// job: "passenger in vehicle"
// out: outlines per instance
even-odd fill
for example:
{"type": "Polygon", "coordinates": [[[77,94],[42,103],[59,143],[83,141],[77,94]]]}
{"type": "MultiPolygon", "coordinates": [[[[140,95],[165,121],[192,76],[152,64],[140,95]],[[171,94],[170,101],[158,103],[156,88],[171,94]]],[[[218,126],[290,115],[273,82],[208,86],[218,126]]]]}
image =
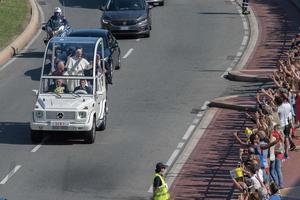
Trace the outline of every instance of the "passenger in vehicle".
{"type": "Polygon", "coordinates": [[[59,76],[68,75],[68,74],[65,70],[65,66],[63,61],[59,60],[56,65],[55,71],[51,72],[50,73],[49,75],[55,76],[59,76]]]}
{"type": "MultiPolygon", "coordinates": [[[[102,68],[101,58],[99,54],[97,54],[96,57],[96,65],[95,63],[96,71],[96,77],[99,74],[103,73],[103,66],[102,68]]],[[[90,61],[90,66],[91,66],[90,68],[84,71],[84,75],[87,76],[93,76],[93,60],[90,61]]]]}
{"type": "Polygon", "coordinates": [[[84,75],[84,70],[88,69],[90,65],[89,66],[89,62],[86,59],[82,57],[83,51],[83,49],[81,48],[77,48],[75,52],[75,55],[71,57],[69,57],[67,62],[66,65],[67,70],[69,75],[81,76],[84,75]]]}
{"type": "Polygon", "coordinates": [[[56,79],[54,84],[50,85],[48,91],[49,92],[53,92],[59,94],[65,93],[69,93],[69,91],[67,87],[68,86],[64,84],[62,79],[56,79]]]}
{"type": "Polygon", "coordinates": [[[96,57],[96,72],[103,73],[105,73],[106,81],[108,84],[112,84],[112,70],[110,66],[107,61],[104,61],[104,67],[101,61],[101,57],[100,54],[97,54],[96,57]]]}
{"type": "Polygon", "coordinates": [[[74,93],[83,94],[92,94],[93,90],[92,91],[92,87],[88,86],[86,80],[82,79],[80,81],[80,86],[76,87],[74,91],[74,93]]]}

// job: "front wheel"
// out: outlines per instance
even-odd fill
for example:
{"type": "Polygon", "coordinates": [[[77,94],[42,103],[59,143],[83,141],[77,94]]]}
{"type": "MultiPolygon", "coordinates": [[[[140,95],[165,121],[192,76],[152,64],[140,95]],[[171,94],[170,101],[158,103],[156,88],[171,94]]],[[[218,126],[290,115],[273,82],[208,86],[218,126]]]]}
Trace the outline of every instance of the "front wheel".
{"type": "Polygon", "coordinates": [[[96,122],[94,117],[93,122],[93,124],[91,130],[86,132],[85,135],[85,141],[87,144],[91,144],[94,143],[96,135],[96,122]]]}
{"type": "Polygon", "coordinates": [[[105,104],[104,112],[101,124],[97,127],[97,130],[102,131],[104,131],[106,129],[107,123],[107,117],[108,109],[106,105],[105,104]]]}
{"type": "Polygon", "coordinates": [[[121,60],[119,55],[118,61],[118,65],[116,67],[115,65],[115,70],[119,70],[121,67],[121,60]]]}
{"type": "Polygon", "coordinates": [[[35,130],[31,130],[31,136],[30,134],[31,138],[31,141],[34,143],[40,143],[42,141],[43,137],[43,133],[40,131],[35,130]]]}

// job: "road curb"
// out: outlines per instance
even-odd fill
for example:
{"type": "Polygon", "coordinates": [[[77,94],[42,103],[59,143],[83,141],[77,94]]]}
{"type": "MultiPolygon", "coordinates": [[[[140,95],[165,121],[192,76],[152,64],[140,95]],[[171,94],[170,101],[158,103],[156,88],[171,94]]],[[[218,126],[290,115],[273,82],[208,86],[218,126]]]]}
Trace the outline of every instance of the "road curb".
{"type": "Polygon", "coordinates": [[[29,23],[23,32],[10,44],[0,52],[0,65],[4,64],[6,62],[12,57],[25,47],[25,46],[32,38],[39,26],[39,13],[36,1],[34,0],[29,0],[29,1],[31,8],[31,18],[29,23]]]}
{"type": "Polygon", "coordinates": [[[266,76],[261,76],[248,74],[244,73],[239,70],[232,70],[234,71],[229,71],[227,77],[230,80],[234,81],[251,82],[268,82],[272,81],[272,79],[266,76]]]}
{"type": "Polygon", "coordinates": [[[250,5],[248,8],[249,9],[251,14],[247,17],[249,23],[250,35],[248,44],[242,56],[232,71],[228,71],[226,78],[232,81],[253,82],[267,82],[271,81],[271,79],[267,77],[263,77],[247,74],[240,71],[244,68],[248,61],[251,56],[255,50],[259,35],[259,31],[258,22],[256,18],[255,13],[251,7],[250,5]]]}
{"type": "Polygon", "coordinates": [[[232,103],[234,98],[242,97],[246,95],[230,95],[232,96],[228,96],[216,98],[211,101],[208,105],[210,107],[214,107],[228,109],[240,111],[247,111],[254,112],[256,111],[256,107],[252,105],[246,105],[248,104],[243,105],[239,105],[239,104],[232,103]]]}

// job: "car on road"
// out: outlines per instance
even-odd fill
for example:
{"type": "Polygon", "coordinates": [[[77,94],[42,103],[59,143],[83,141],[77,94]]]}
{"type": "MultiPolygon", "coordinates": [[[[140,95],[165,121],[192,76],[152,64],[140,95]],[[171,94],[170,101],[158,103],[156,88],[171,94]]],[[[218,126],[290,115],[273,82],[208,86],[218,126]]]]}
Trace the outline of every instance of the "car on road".
{"type": "Polygon", "coordinates": [[[102,28],[110,30],[114,35],[136,35],[141,36],[150,37],[150,31],[152,27],[151,24],[151,17],[150,10],[152,7],[144,0],[109,0],[105,7],[99,8],[103,11],[101,19],[101,24],[102,28]]]}
{"type": "Polygon", "coordinates": [[[45,51],[40,82],[40,86],[38,90],[33,90],[36,99],[32,114],[32,121],[30,122],[31,134],[31,139],[34,143],[42,141],[45,132],[49,133],[58,132],[62,134],[68,133],[73,133],[77,135],[82,135],[86,143],[94,143],[96,135],[96,130],[103,130],[106,128],[107,114],[108,109],[107,105],[106,82],[104,73],[100,70],[95,61],[98,54],[104,55],[104,43],[102,38],[88,37],[84,38],[80,37],[63,37],[65,38],[54,37],[48,43],[45,51]],[[92,70],[87,77],[83,70],[92,70]],[[72,56],[72,49],[76,48],[75,56],[72,56]],[[81,57],[75,57],[79,52],[83,52],[81,57]]]}
{"type": "Polygon", "coordinates": [[[91,28],[87,29],[71,29],[67,35],[67,37],[92,37],[101,38],[103,39],[104,47],[104,58],[107,63],[108,61],[108,65],[111,65],[111,69],[120,69],[121,65],[121,60],[120,55],[121,57],[121,51],[117,40],[116,39],[109,30],[97,28],[91,28]]]}
{"type": "Polygon", "coordinates": [[[156,6],[156,5],[163,6],[164,4],[164,0],[146,0],[146,1],[148,4],[156,6]]]}

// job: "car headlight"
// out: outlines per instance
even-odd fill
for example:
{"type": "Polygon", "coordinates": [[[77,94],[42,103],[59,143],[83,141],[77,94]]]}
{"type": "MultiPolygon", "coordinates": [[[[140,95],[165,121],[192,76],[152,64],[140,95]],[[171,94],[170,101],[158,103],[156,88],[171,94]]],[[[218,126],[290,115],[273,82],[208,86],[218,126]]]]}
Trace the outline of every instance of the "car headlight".
{"type": "Polygon", "coordinates": [[[35,111],[35,117],[39,119],[43,118],[44,113],[42,112],[44,111],[35,111]]]}
{"type": "Polygon", "coordinates": [[[110,20],[106,19],[102,19],[102,22],[105,24],[110,24],[112,22],[110,20]]]}
{"type": "Polygon", "coordinates": [[[148,23],[148,19],[146,19],[148,18],[144,19],[137,24],[141,25],[144,25],[148,23]]]}
{"type": "Polygon", "coordinates": [[[86,118],[87,117],[87,113],[82,111],[80,112],[78,112],[78,117],[81,118],[86,118]]]}

